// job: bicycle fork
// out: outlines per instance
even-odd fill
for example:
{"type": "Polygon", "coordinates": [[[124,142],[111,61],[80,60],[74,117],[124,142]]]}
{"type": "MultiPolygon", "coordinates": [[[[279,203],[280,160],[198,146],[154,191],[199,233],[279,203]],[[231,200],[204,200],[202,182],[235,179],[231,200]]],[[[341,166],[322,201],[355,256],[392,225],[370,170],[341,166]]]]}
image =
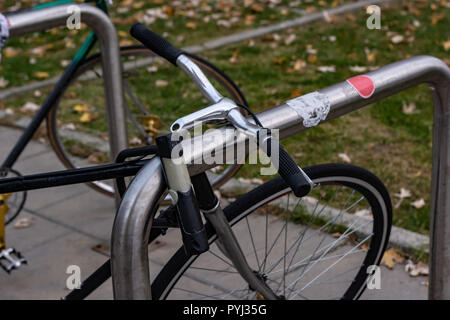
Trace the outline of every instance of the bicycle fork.
{"type": "Polygon", "coordinates": [[[166,135],[156,139],[166,178],[169,188],[169,193],[173,203],[177,205],[177,218],[182,235],[185,251],[187,255],[198,255],[209,250],[208,237],[199,211],[201,211],[214,228],[218,237],[219,247],[230,260],[240,274],[247,282],[252,289],[261,294],[264,298],[273,300],[278,298],[268,286],[257,275],[249,266],[240,246],[220,206],[219,200],[214,193],[211,185],[205,173],[202,173],[192,177],[192,182],[189,175],[186,164],[180,161],[173,161],[172,156],[172,151],[177,142],[171,141],[171,135],[166,135]]]}

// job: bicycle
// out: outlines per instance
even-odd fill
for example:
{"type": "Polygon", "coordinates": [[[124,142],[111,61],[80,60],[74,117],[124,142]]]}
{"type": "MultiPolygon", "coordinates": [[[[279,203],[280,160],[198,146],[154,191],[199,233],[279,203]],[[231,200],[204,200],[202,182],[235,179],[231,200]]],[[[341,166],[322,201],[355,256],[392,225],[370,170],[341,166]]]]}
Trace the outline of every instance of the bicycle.
{"type": "MultiPolygon", "coordinates": [[[[94,162],[111,162],[108,144],[105,138],[106,128],[103,122],[106,118],[103,97],[103,87],[100,52],[89,56],[97,40],[95,34],[91,32],[75,55],[73,59],[28,126],[0,167],[0,177],[20,176],[19,172],[12,169],[18,158],[41,124],[45,119],[49,142],[59,159],[68,170],[93,164],[89,157],[95,153],[94,162]],[[74,128],[73,109],[76,105],[87,109],[97,116],[95,120],[86,125],[74,128]],[[89,91],[89,95],[80,98],[79,91],[89,91]]],[[[168,132],[167,124],[173,119],[187,113],[186,106],[198,105],[198,97],[189,97],[183,98],[185,106],[174,110],[166,110],[171,101],[168,97],[164,97],[164,105],[158,107],[152,104],[149,109],[145,97],[137,97],[135,88],[145,79],[156,76],[151,73],[144,74],[142,64],[155,61],[155,55],[144,46],[125,46],[120,48],[120,53],[124,66],[123,82],[125,90],[125,110],[128,117],[128,135],[132,140],[138,138],[139,142],[131,141],[138,145],[153,144],[155,136],[168,132]]],[[[240,104],[247,105],[246,99],[237,86],[226,74],[209,62],[195,55],[186,53],[194,63],[207,73],[223,91],[240,104]]],[[[18,216],[26,201],[26,193],[16,193],[13,198],[8,199],[9,208],[5,214],[5,224],[8,224],[18,216]]],[[[218,188],[236,173],[240,166],[232,165],[217,173],[213,185],[218,188]]],[[[108,182],[92,181],[87,184],[98,191],[111,196],[114,196],[114,187],[108,182]]],[[[108,14],[107,0],[85,0],[85,3],[93,3],[104,12],[108,14]]],[[[36,6],[32,11],[59,5],[61,0],[36,6]]],[[[187,89],[177,83],[179,90],[187,89]]],[[[70,3],[75,1],[68,0],[63,3],[70,3]]],[[[159,66],[164,71],[165,67],[159,66]]]]}
{"type": "MultiPolygon", "coordinates": [[[[172,161],[181,156],[177,147],[192,144],[191,140],[173,141],[172,135],[183,129],[190,129],[196,121],[227,124],[245,136],[244,142],[262,135],[264,129],[257,116],[249,110],[250,118],[244,116],[239,105],[229,99],[221,97],[215,104],[178,119],[171,126],[172,134],[158,137],[155,145],[122,151],[114,164],[0,180],[0,193],[4,193],[115,178],[123,199],[114,223],[111,258],[83,282],[80,289],[72,291],[65,299],[81,299],[86,297],[112,275],[115,298],[127,298],[131,295],[156,299],[180,298],[179,293],[188,293],[190,298],[262,299],[331,298],[358,299],[366,287],[369,267],[379,264],[388,242],[392,221],[392,208],[389,195],[383,183],[368,170],[351,165],[325,164],[300,169],[270,133],[256,146],[271,156],[271,146],[279,151],[279,178],[270,181],[241,196],[223,210],[205,172],[213,163],[189,175],[186,163],[172,161]],[[134,262],[119,254],[118,246],[136,252],[172,229],[180,229],[183,244],[167,262],[151,283],[151,292],[146,291],[141,281],[137,290],[130,283],[130,273],[141,272],[148,277],[148,270],[132,269],[134,262]],[[132,227],[141,229],[151,228],[144,238],[127,236],[126,241],[120,237],[127,226],[123,218],[132,212],[144,210],[151,218],[132,227]],[[193,279],[201,283],[208,277],[215,281],[207,286],[200,286],[201,292],[194,292],[189,284],[193,279]],[[148,207],[134,208],[132,199],[141,196],[143,191],[148,207]],[[136,175],[132,183],[126,189],[124,177],[136,175]],[[169,207],[161,203],[168,193],[173,202],[169,207]],[[129,263],[126,274],[122,273],[118,266],[129,263]],[[130,242],[138,247],[128,247],[130,242]],[[281,258],[274,255],[281,252],[281,258]],[[152,191],[145,191],[144,186],[152,191]]],[[[188,65],[189,57],[156,34],[138,24],[132,27],[132,35],[155,52],[175,65],[188,65]]],[[[196,75],[197,85],[205,95],[221,96],[199,68],[194,67],[188,71],[196,75]]],[[[148,264],[148,251],[138,258],[148,264]]],[[[239,143],[233,140],[233,147],[239,143]]]]}

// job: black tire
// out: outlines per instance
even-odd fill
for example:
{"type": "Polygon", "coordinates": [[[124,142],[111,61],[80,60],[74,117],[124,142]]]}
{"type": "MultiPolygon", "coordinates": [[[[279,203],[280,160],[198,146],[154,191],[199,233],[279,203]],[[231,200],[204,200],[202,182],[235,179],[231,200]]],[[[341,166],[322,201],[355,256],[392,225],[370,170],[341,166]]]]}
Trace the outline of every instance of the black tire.
{"type": "MultiPolygon", "coordinates": [[[[4,219],[6,225],[10,224],[14,219],[16,219],[19,214],[22,210],[27,198],[27,194],[26,190],[21,192],[17,192],[10,194],[6,201],[7,209],[4,219]]],[[[20,177],[21,175],[19,172],[10,168],[0,168],[0,177],[3,178],[20,177]]],[[[2,195],[2,199],[5,195],[2,195]]]]}
{"type": "MultiPolygon", "coordinates": [[[[232,99],[241,104],[247,105],[247,102],[243,94],[238,87],[225,73],[215,66],[207,61],[193,54],[185,53],[195,62],[221,85],[228,93],[232,99]]],[[[73,163],[64,146],[58,134],[58,109],[61,101],[57,101],[53,107],[47,118],[47,131],[50,143],[57,156],[66,168],[71,169],[80,167],[73,163]]],[[[64,94],[75,81],[86,72],[92,69],[94,65],[99,65],[101,61],[100,54],[95,54],[82,63],[72,79],[63,89],[62,98],[64,94]]],[[[227,181],[240,169],[241,165],[230,165],[219,175],[213,180],[213,187],[218,188],[227,181]]],[[[154,55],[152,52],[143,46],[129,46],[120,48],[120,53],[122,57],[127,57],[136,55],[154,55]]],[[[113,187],[103,182],[86,183],[94,189],[105,194],[114,196],[113,187]]],[[[114,159],[109,159],[110,162],[114,159]]]]}
{"type": "MultiPolygon", "coordinates": [[[[390,197],[383,183],[372,173],[364,169],[352,165],[336,164],[324,164],[305,168],[305,171],[313,181],[318,182],[325,187],[349,188],[363,195],[371,208],[373,219],[373,234],[363,262],[355,275],[351,284],[339,298],[344,299],[356,299],[360,297],[366,287],[367,273],[367,267],[371,265],[379,265],[388,242],[392,221],[392,209],[390,197]]],[[[235,225],[240,221],[244,220],[248,215],[285,194],[291,191],[281,178],[276,178],[260,186],[241,197],[224,209],[225,214],[231,225],[235,225]]],[[[187,257],[182,246],[164,266],[158,275],[152,283],[152,295],[154,299],[166,299],[180,279],[199,257],[187,257]]],[[[206,226],[211,245],[216,239],[216,233],[208,222],[206,226]]],[[[323,297],[314,297],[320,299],[323,297]]]]}

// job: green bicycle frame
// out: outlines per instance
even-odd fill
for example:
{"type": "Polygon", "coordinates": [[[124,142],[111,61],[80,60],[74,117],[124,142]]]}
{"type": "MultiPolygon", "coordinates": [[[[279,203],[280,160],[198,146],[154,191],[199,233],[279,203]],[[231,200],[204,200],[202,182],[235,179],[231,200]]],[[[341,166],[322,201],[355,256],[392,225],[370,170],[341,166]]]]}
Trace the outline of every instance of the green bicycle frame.
{"type": "MultiPolygon", "coordinates": [[[[79,49],[72,60],[71,64],[67,68],[50,94],[45,101],[11,151],[8,156],[2,164],[0,168],[12,168],[12,167],[32,137],[51,110],[52,107],[59,98],[63,88],[71,79],[79,67],[86,58],[91,50],[94,46],[97,40],[95,33],[91,32],[79,49]]],[[[30,10],[39,10],[64,4],[77,3],[73,0],[60,0],[52,2],[46,3],[30,8],[30,10]]],[[[105,0],[85,0],[84,3],[95,3],[95,6],[107,14],[108,14],[107,4],[105,0]]]]}

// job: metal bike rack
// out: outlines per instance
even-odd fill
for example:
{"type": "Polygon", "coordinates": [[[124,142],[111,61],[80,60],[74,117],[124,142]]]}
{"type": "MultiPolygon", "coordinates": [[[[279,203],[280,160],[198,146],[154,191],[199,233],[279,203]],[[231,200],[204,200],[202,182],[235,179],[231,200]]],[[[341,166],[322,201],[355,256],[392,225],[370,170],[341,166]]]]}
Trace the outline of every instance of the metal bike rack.
{"type": "MultiPolygon", "coordinates": [[[[105,98],[107,111],[109,140],[111,150],[111,154],[114,158],[122,150],[128,147],[125,118],[122,82],[122,73],[118,38],[114,25],[106,14],[101,10],[91,5],[85,4],[79,4],[81,18],[81,22],[85,23],[93,29],[99,40],[100,51],[102,56],[102,66],[104,77],[105,98]]],[[[10,24],[10,36],[15,37],[66,25],[66,21],[72,13],[68,8],[75,4],[71,3],[47,8],[38,9],[22,10],[5,14],[10,24]]]]}
{"type": "MultiPolygon", "coordinates": [[[[434,103],[434,120],[432,158],[433,162],[432,170],[431,207],[430,276],[429,299],[450,299],[450,125],[450,70],[444,62],[431,56],[418,56],[391,64],[366,74],[373,80],[375,90],[369,98],[363,98],[347,81],[319,90],[318,93],[326,96],[330,104],[330,110],[325,121],[331,120],[419,84],[426,83],[431,87],[434,103]]],[[[112,272],[115,299],[149,299],[151,295],[147,242],[157,201],[161,196],[166,186],[163,177],[161,162],[156,157],[146,165],[133,181],[120,206],[114,224],[112,236],[112,272]]],[[[303,120],[293,108],[286,104],[281,105],[259,113],[258,117],[265,127],[280,129],[280,138],[286,138],[307,129],[303,124],[303,120]]],[[[218,145],[209,144],[202,149],[198,147],[185,157],[189,163],[197,163],[193,159],[201,159],[203,154],[210,154],[218,145]]],[[[206,171],[207,165],[191,165],[190,170],[191,174],[206,171]]],[[[194,144],[196,137],[182,142],[187,145],[194,144]]],[[[245,143],[244,135],[236,143],[245,143]]]]}

